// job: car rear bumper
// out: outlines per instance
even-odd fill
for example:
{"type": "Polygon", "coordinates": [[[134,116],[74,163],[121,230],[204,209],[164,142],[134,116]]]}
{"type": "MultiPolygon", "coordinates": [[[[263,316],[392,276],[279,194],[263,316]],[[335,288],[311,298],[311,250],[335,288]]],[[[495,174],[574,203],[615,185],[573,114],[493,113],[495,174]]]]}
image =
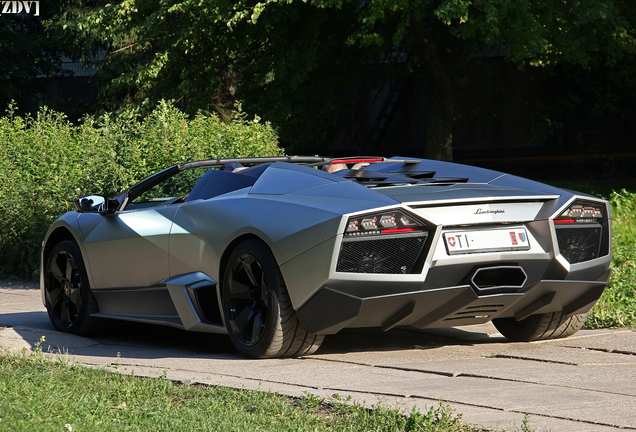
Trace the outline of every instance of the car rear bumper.
{"type": "MultiPolygon", "coordinates": [[[[555,224],[554,220],[581,200],[575,197],[565,202],[535,200],[497,203],[457,203],[453,206],[411,205],[399,211],[418,215],[428,228],[425,233],[419,231],[390,235],[371,230],[372,235],[340,235],[330,241],[309,249],[281,267],[299,318],[313,332],[330,334],[346,327],[381,327],[387,330],[400,324],[421,328],[480,324],[496,318],[513,317],[520,320],[532,315],[560,311],[566,315],[587,312],[600,297],[609,279],[611,256],[611,223],[607,202],[584,198],[603,210],[604,219],[570,224],[555,224]],[[328,272],[319,264],[329,257],[331,265],[328,272]],[[462,241],[472,247],[458,250],[455,243],[462,241]],[[417,248],[411,245],[417,240],[417,248]]],[[[351,217],[344,217],[338,232],[344,232],[351,217]]],[[[385,210],[361,217],[377,219],[385,210]]]]}
{"type": "Polygon", "coordinates": [[[587,312],[602,294],[609,279],[610,270],[606,270],[597,280],[590,281],[568,280],[544,280],[522,288],[499,289],[495,292],[481,292],[470,284],[434,289],[421,289],[424,283],[406,282],[332,281],[326,284],[298,310],[298,317],[309,330],[315,333],[332,334],[346,327],[380,327],[387,331],[396,326],[411,326],[419,328],[445,327],[485,323],[495,318],[514,317],[519,320],[535,314],[561,311],[564,315],[569,315],[587,312]],[[371,292],[381,290],[387,292],[402,291],[394,294],[361,296],[360,292],[371,292]]]}

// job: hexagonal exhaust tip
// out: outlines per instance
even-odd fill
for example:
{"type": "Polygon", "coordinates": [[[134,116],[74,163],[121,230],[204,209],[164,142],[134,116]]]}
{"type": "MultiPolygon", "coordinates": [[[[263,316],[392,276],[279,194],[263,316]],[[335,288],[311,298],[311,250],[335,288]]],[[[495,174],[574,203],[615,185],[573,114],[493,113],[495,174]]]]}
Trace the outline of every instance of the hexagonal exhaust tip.
{"type": "Polygon", "coordinates": [[[481,290],[489,290],[499,288],[522,288],[528,278],[524,270],[519,266],[497,266],[495,267],[478,268],[471,279],[471,282],[476,289],[481,290]]]}

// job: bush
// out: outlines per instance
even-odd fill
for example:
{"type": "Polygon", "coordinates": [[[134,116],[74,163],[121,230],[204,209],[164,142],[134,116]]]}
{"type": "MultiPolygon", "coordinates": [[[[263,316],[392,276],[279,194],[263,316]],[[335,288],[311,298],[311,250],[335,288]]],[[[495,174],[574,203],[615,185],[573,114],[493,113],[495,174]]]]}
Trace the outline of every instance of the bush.
{"type": "Polygon", "coordinates": [[[634,242],[636,235],[636,194],[623,189],[619,192],[612,192],[609,198],[611,204],[613,237],[612,273],[609,284],[599,302],[595,305],[590,314],[586,325],[591,328],[614,327],[636,327],[636,246],[634,242]]]}
{"type": "Polygon", "coordinates": [[[258,117],[250,121],[238,108],[232,121],[226,124],[214,116],[198,115],[192,119],[162,101],[147,118],[141,119],[131,110],[118,117],[107,114],[100,117],[86,117],[79,126],[72,125],[63,114],[44,108],[39,111],[36,118],[14,116],[15,107],[10,105],[5,116],[0,119],[0,276],[36,278],[39,265],[40,245],[49,226],[60,214],[73,208],[73,199],[95,192],[114,197],[136,182],[161,169],[185,161],[213,158],[277,155],[283,152],[277,145],[277,134],[268,123],[260,123],[258,117]]]}

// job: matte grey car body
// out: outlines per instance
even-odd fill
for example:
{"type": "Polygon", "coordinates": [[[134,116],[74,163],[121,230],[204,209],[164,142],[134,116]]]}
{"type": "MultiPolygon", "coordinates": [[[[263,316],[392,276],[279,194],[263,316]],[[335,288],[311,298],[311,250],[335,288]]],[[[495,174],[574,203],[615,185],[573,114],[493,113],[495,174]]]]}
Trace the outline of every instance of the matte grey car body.
{"type": "Polygon", "coordinates": [[[43,301],[57,329],[87,335],[105,318],[150,322],[201,332],[228,333],[239,351],[250,357],[298,356],[316,352],[324,336],[348,327],[380,327],[387,331],[399,325],[420,328],[477,324],[492,320],[503,334],[514,341],[564,337],[576,332],[608,283],[611,257],[611,219],[607,201],[490,170],[443,162],[408,158],[351,158],[279,157],[202,161],[172,166],[113,199],[95,195],[77,201],[77,212],[68,212],[55,221],[46,236],[42,257],[41,287],[43,301]],[[249,168],[231,172],[217,169],[231,162],[240,162],[249,168]],[[345,163],[348,169],[330,173],[315,167],[345,163]],[[185,173],[193,173],[185,182],[172,181],[185,173]],[[179,192],[160,196],[171,187],[179,192]]]}

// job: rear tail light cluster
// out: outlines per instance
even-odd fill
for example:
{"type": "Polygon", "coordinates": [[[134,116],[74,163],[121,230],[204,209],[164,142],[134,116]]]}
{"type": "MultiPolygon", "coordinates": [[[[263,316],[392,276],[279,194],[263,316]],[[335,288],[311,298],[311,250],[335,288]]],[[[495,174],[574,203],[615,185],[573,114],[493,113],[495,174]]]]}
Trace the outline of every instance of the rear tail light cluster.
{"type": "Polygon", "coordinates": [[[400,210],[391,210],[393,211],[382,212],[361,216],[353,217],[348,220],[344,235],[346,238],[368,236],[377,236],[389,234],[410,233],[426,230],[426,226],[411,216],[400,210]]]}
{"type": "Polygon", "coordinates": [[[564,258],[571,264],[588,261],[597,258],[602,255],[603,235],[604,230],[602,225],[607,218],[604,204],[581,201],[576,201],[571,205],[554,220],[556,231],[559,251],[564,258]]]}
{"type": "Polygon", "coordinates": [[[554,221],[555,223],[560,224],[587,223],[599,223],[605,219],[604,212],[604,206],[600,204],[583,202],[581,201],[576,201],[569,207],[558,217],[554,221]]]}
{"type": "Polygon", "coordinates": [[[407,274],[421,271],[420,257],[425,255],[428,233],[425,223],[420,221],[406,212],[398,209],[393,209],[387,211],[352,217],[348,219],[337,264],[336,271],[341,272],[386,274],[407,274]]]}

